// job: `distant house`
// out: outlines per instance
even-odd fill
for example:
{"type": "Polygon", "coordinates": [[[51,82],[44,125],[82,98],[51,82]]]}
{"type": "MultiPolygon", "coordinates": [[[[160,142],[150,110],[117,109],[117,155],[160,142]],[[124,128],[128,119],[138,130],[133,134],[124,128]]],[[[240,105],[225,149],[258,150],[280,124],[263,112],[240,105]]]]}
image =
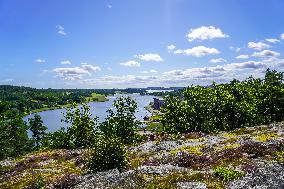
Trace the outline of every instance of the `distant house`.
{"type": "Polygon", "coordinates": [[[159,110],[164,104],[164,100],[158,98],[154,98],[154,102],[153,107],[154,110],[159,110]]]}

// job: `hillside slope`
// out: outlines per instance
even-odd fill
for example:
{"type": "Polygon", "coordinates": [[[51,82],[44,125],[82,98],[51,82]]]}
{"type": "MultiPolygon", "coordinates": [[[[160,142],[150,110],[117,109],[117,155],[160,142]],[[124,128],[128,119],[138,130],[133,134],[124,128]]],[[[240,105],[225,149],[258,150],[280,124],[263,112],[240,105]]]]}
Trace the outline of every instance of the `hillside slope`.
{"type": "Polygon", "coordinates": [[[35,188],[41,186],[46,186],[46,188],[72,188],[76,189],[87,188],[228,188],[232,189],[239,188],[280,188],[284,183],[284,128],[283,123],[278,123],[265,126],[238,129],[230,132],[224,132],[212,135],[206,135],[202,133],[188,133],[181,136],[161,135],[150,135],[148,140],[138,145],[129,148],[129,157],[130,159],[128,168],[120,172],[117,170],[112,170],[105,172],[91,173],[85,168],[83,159],[89,153],[85,150],[58,150],[34,153],[15,160],[8,160],[0,162],[0,188],[35,188]]]}

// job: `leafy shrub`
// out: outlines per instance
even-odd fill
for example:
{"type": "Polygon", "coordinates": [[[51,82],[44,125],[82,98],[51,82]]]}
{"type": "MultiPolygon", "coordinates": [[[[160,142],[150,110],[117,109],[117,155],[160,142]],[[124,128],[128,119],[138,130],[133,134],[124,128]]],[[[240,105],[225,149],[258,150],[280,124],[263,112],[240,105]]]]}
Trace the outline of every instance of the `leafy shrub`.
{"type": "Polygon", "coordinates": [[[214,169],[214,174],[224,181],[226,182],[234,180],[244,176],[245,174],[243,172],[235,170],[230,168],[222,167],[218,167],[214,169]]]}
{"type": "Polygon", "coordinates": [[[92,148],[90,157],[88,163],[90,170],[94,172],[99,171],[103,171],[112,169],[117,168],[120,170],[127,165],[127,154],[126,149],[124,145],[119,138],[114,137],[110,137],[110,138],[104,135],[100,135],[102,136],[98,136],[98,138],[94,144],[93,148],[92,148]]]}

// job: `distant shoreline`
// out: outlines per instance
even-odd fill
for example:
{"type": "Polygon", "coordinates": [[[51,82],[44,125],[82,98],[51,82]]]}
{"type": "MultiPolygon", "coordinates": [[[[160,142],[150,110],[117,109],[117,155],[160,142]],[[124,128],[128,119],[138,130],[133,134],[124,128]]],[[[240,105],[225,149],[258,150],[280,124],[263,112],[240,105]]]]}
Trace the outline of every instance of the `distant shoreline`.
{"type": "MultiPolygon", "coordinates": [[[[46,111],[51,110],[61,109],[71,107],[72,105],[73,104],[69,103],[64,105],[59,105],[52,107],[46,107],[33,110],[32,110],[28,113],[23,115],[26,116],[37,113],[46,111]]],[[[98,102],[105,102],[109,100],[106,95],[101,94],[93,93],[91,97],[86,97],[86,99],[82,102],[81,103],[98,102]]],[[[79,102],[78,104],[80,104],[79,102]]]]}

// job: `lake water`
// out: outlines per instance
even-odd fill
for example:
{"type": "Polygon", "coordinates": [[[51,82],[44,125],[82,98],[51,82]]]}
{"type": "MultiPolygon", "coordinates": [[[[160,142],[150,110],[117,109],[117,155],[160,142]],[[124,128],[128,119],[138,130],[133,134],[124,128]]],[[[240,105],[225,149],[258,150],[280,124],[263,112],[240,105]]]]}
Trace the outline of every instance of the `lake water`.
{"type": "MultiPolygon", "coordinates": [[[[107,116],[108,115],[106,111],[110,108],[112,108],[113,101],[118,97],[121,96],[129,96],[136,100],[138,107],[136,114],[137,119],[142,120],[143,120],[144,116],[149,116],[150,114],[145,108],[145,106],[149,105],[149,103],[153,101],[154,96],[148,95],[143,96],[139,94],[129,94],[125,95],[117,94],[113,96],[108,96],[109,101],[103,102],[92,102],[88,103],[91,109],[91,113],[99,118],[100,122],[104,121],[107,116]]],[[[41,117],[43,121],[43,124],[48,127],[48,132],[52,132],[57,130],[61,128],[62,127],[66,127],[69,125],[64,122],[60,122],[63,118],[63,113],[66,113],[65,109],[57,109],[55,110],[49,110],[37,113],[41,116],[41,117]]],[[[28,118],[34,117],[34,114],[30,114],[32,115],[25,116],[23,120],[28,121],[28,118]]]]}

